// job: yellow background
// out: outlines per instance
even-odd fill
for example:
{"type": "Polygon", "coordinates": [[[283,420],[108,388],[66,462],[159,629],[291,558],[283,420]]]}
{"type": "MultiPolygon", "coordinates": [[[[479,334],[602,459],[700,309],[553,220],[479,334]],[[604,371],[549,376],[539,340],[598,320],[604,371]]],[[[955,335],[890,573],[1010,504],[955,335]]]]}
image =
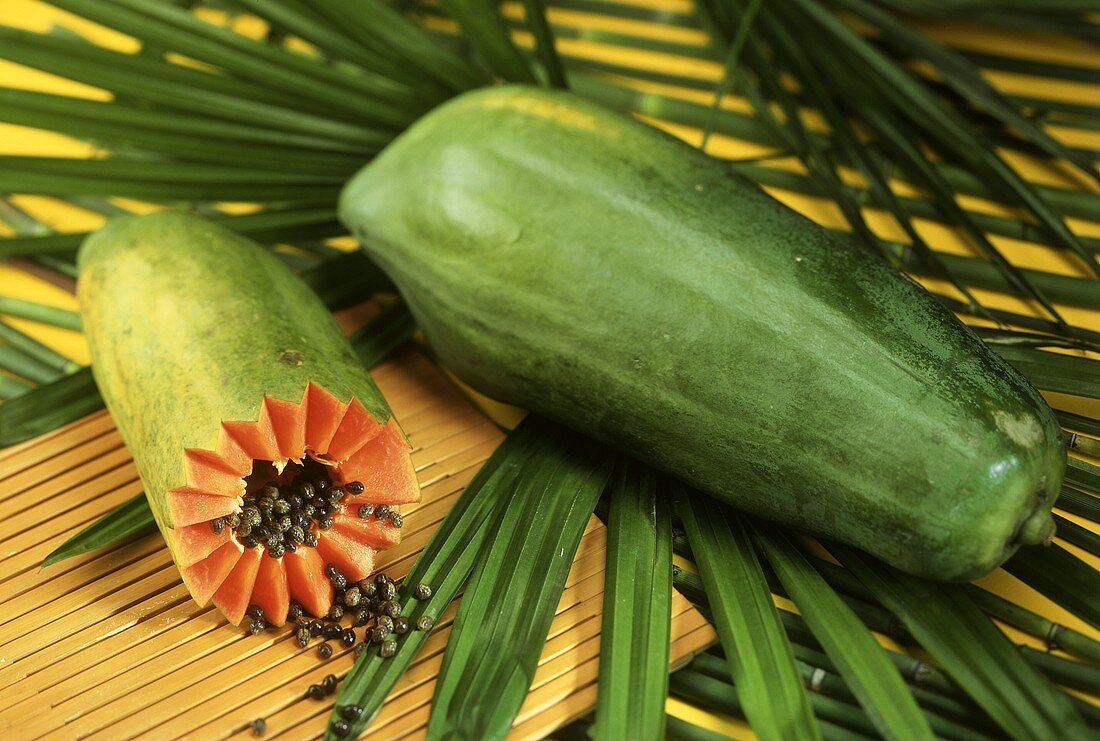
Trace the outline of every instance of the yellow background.
{"type": "MultiPolygon", "coordinates": [[[[986,77],[1004,92],[1067,101],[1094,103],[1100,99],[1100,53],[1079,41],[1051,36],[995,30],[961,24],[923,27],[932,35],[959,48],[1085,66],[1097,70],[1097,81],[1091,84],[1054,80],[1007,72],[989,72],[986,77]]],[[[722,72],[717,64],[659,53],[643,52],[589,41],[560,39],[560,48],[566,53],[716,81],[722,72]]],[[[6,0],[4,22],[41,32],[60,24],[105,45],[122,50],[137,48],[133,40],[32,0],[6,0]]],[[[550,15],[553,22],[697,45],[705,43],[701,32],[574,11],[554,10],[550,15]]],[[[75,156],[98,156],[94,146],[50,133],[0,123],[0,154],[75,156]]],[[[1100,633],[1001,570],[981,580],[980,585],[1048,617],[1100,639],[1100,633]]],[[[0,294],[78,310],[71,293],[0,261],[0,294]]],[[[1081,267],[1063,253],[1037,244],[995,236],[990,239],[1019,266],[1072,275],[1084,275],[1081,267]]],[[[3,85],[104,99],[108,97],[103,91],[0,61],[0,80],[3,85]]],[[[102,219],[51,199],[22,197],[15,202],[55,228],[70,231],[95,228],[102,219]]],[[[90,360],[81,334],[12,318],[10,323],[84,365],[90,360]]],[[[1006,153],[1011,163],[1032,182],[1075,188],[1087,188],[1078,174],[1019,153],[1006,153]]],[[[830,201],[773,189],[772,194],[827,226],[843,227],[843,218],[830,201]]],[[[750,735],[742,722],[702,712],[671,698],[668,711],[697,724],[740,737],[750,735]]],[[[954,231],[933,222],[918,220],[918,228],[932,246],[952,253],[971,254],[966,244],[954,231]]],[[[768,152],[767,147],[715,134],[708,143],[708,151],[724,157],[750,157],[768,152]]],[[[1100,149],[1100,132],[1052,127],[1050,132],[1068,145],[1100,149]]],[[[1005,295],[976,289],[975,294],[988,306],[1024,313],[1035,313],[1025,302],[1005,295]]],[[[639,89],[710,104],[709,94],[664,85],[629,81],[639,89]]],[[[898,225],[882,212],[867,208],[868,221],[882,237],[906,241],[898,225]]],[[[1069,323],[1100,331],[1100,312],[1059,306],[1069,323]]],[[[1052,395],[1060,407],[1100,417],[1100,402],[1052,395]]],[[[992,201],[963,196],[963,205],[973,210],[1015,217],[1017,212],[992,201]]],[[[687,0],[637,0],[630,4],[678,12],[691,12],[687,0]]],[[[1095,220],[1071,219],[1067,222],[1078,235],[1100,237],[1100,213],[1095,220]]],[[[700,131],[652,119],[647,119],[692,143],[700,142],[700,131]]],[[[747,101],[730,95],[722,103],[728,110],[750,111],[747,101]]],[[[251,34],[261,30],[258,22],[246,19],[235,22],[237,29],[251,34]]],[[[1039,641],[1006,627],[1013,640],[1041,648],[1039,641]]],[[[1100,561],[1063,541],[1062,545],[1100,568],[1100,561]]],[[[505,13],[517,17],[523,15],[519,3],[505,3],[505,13]]],[[[768,164],[798,170],[801,166],[792,160],[775,160],[768,164]]],[[[938,291],[953,293],[948,285],[925,280],[938,291]]],[[[913,192],[907,185],[896,183],[900,193],[913,192]]],[[[1095,529],[1091,523],[1064,513],[1069,518],[1095,529]]],[[[126,203],[135,209],[148,210],[148,205],[126,203]]],[[[859,180],[854,173],[844,173],[853,183],[859,180]]],[[[433,25],[446,29],[446,22],[432,21],[433,25]]]]}

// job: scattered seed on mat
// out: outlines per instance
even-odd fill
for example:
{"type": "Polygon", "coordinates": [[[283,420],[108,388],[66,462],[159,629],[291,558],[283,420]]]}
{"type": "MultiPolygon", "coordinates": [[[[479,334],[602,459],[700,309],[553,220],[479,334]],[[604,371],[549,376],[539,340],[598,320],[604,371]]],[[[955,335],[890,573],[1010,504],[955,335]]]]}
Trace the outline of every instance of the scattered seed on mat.
{"type": "Polygon", "coordinates": [[[319,644],[317,650],[319,656],[323,659],[327,660],[332,656],[333,650],[332,645],[326,642],[322,642],[324,643],[319,644]]]}

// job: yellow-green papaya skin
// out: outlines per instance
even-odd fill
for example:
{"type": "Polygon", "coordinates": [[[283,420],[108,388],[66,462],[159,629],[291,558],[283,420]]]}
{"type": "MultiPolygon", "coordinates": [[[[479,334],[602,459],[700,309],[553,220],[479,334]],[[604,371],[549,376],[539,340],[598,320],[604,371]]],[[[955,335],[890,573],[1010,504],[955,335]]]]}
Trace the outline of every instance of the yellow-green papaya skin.
{"type": "Polygon", "coordinates": [[[153,512],[163,532],[172,527],[167,507],[167,492],[187,483],[183,451],[192,448],[215,450],[222,420],[256,421],[264,396],[299,403],[310,380],[345,402],[353,396],[382,424],[391,417],[389,408],[335,320],[314,292],[264,247],[221,227],[179,212],[116,218],[86,239],[79,252],[78,296],[96,382],[127,446],[132,453],[153,512]]]}
{"type": "Polygon", "coordinates": [[[1048,541],[1054,531],[1050,512],[1066,459],[1061,431],[1040,395],[925,291],[850,239],[823,229],[771,198],[720,163],[670,136],[567,93],[506,86],[466,94],[427,114],[351,180],[341,195],[340,216],[395,281],[440,360],[471,386],[493,397],[531,409],[628,452],[745,511],[855,545],[910,573],[939,580],[966,580],[988,573],[1023,544],[1048,541]]]}

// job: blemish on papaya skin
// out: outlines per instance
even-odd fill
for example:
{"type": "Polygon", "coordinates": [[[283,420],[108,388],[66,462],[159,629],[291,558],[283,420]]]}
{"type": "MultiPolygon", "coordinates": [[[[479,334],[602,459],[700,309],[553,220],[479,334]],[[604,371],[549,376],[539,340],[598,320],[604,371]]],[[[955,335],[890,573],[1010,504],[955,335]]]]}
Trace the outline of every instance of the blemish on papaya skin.
{"type": "Polygon", "coordinates": [[[994,410],[993,417],[999,429],[1014,442],[1025,447],[1040,444],[1043,438],[1043,433],[1042,429],[1034,418],[1028,415],[1015,415],[1002,410],[994,410]]]}
{"type": "Polygon", "coordinates": [[[535,97],[521,96],[512,96],[508,97],[491,97],[480,100],[480,105],[485,108],[512,109],[533,116],[556,122],[563,125],[593,132],[608,133],[609,131],[606,127],[601,131],[594,116],[568,105],[535,97]]]}
{"type": "Polygon", "coordinates": [[[303,362],[303,357],[301,353],[295,350],[287,349],[281,352],[277,359],[281,363],[293,367],[300,366],[303,362]]]}

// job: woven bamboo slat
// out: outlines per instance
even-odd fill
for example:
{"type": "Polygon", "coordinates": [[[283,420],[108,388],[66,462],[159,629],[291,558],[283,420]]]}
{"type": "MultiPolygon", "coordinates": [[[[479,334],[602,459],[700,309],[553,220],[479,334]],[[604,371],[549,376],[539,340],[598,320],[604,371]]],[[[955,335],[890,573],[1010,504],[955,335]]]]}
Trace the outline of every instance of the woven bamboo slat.
{"type": "MultiPolygon", "coordinates": [[[[9,526],[0,556],[0,692],[0,733],[9,738],[90,737],[220,738],[247,733],[252,719],[266,717],[269,737],[303,739],[320,736],[332,704],[305,699],[305,688],[331,672],[342,678],[352,664],[350,652],[341,649],[328,662],[320,660],[313,647],[299,649],[289,627],[251,638],[227,623],[213,607],[199,608],[189,597],[158,534],[68,560],[39,572],[41,559],[72,534],[141,490],[132,460],[106,413],[98,413],[46,436],[0,452],[0,516],[9,526]]],[[[398,578],[407,571],[459,493],[504,436],[422,355],[409,351],[377,368],[376,378],[410,436],[424,501],[406,509],[403,543],[380,555],[379,568],[398,578]]],[[[582,539],[530,692],[514,726],[514,738],[539,738],[594,706],[604,572],[605,527],[593,517],[582,539]]],[[[422,733],[455,606],[451,606],[411,669],[394,690],[370,732],[380,738],[414,737],[422,733]]],[[[705,647],[715,636],[700,614],[677,594],[672,625],[674,662],[705,647]]]]}

